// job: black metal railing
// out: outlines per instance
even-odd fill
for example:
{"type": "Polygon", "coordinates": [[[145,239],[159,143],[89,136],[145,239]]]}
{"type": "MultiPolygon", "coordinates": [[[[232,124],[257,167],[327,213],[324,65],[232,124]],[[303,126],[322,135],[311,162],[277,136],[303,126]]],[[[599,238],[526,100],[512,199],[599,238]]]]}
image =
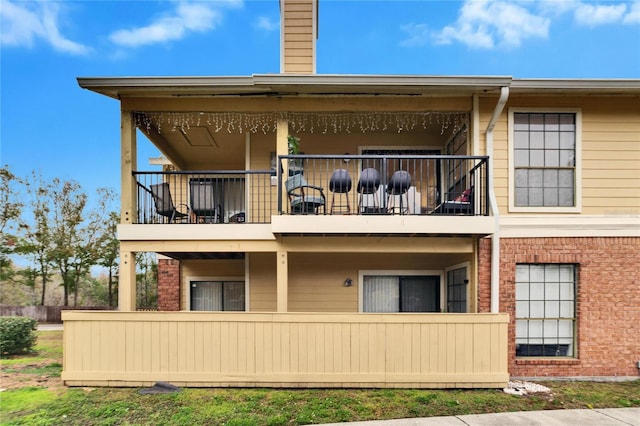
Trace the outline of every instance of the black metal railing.
{"type": "Polygon", "coordinates": [[[250,171],[226,170],[218,171],[134,172],[133,173],[137,186],[137,224],[164,223],[270,223],[271,215],[275,213],[276,180],[271,178],[272,171],[250,171]]]}
{"type": "Polygon", "coordinates": [[[278,170],[246,171],[242,170],[155,172],[133,172],[137,187],[137,224],[164,223],[270,223],[273,214],[380,215],[448,215],[485,216],[489,215],[488,196],[488,156],[396,155],[289,155],[278,157],[278,170]]]}
{"type": "Polygon", "coordinates": [[[279,170],[278,179],[278,214],[358,214],[445,215],[487,216],[489,212],[488,203],[488,156],[402,155],[287,155],[278,157],[279,170]]]}

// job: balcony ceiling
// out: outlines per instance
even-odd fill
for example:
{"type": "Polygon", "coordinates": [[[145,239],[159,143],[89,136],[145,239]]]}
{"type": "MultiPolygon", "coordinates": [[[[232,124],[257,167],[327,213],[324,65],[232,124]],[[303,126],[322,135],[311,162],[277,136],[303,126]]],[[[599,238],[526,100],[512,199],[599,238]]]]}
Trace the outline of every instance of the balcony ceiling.
{"type": "MultiPolygon", "coordinates": [[[[141,130],[179,170],[245,170],[245,132],[240,132],[236,123],[231,131],[216,124],[207,124],[206,118],[195,125],[173,127],[166,123],[171,121],[171,118],[164,117],[158,121],[166,122],[160,130],[154,125],[149,126],[139,125],[141,130]]],[[[450,123],[443,133],[443,122],[446,112],[440,118],[429,120],[412,130],[405,130],[400,133],[393,127],[382,130],[384,126],[380,124],[380,130],[368,130],[364,136],[360,131],[344,132],[334,132],[333,129],[325,134],[323,129],[314,133],[296,133],[303,141],[303,153],[308,154],[325,154],[323,150],[327,140],[338,137],[347,138],[357,138],[358,142],[353,142],[359,146],[372,146],[377,144],[374,140],[384,140],[384,146],[405,146],[409,137],[415,140],[425,141],[424,146],[440,149],[452,135],[455,126],[450,123]],[[386,134],[389,136],[381,138],[379,134],[386,134]],[[373,134],[377,136],[366,137],[373,134]]],[[[269,128],[266,135],[271,150],[275,150],[275,133],[269,128]]],[[[261,138],[264,142],[265,134],[262,130],[251,134],[250,138],[261,138]]],[[[354,145],[340,152],[350,152],[357,155],[357,149],[354,145]]]]}
{"type": "Polygon", "coordinates": [[[180,260],[195,260],[199,259],[210,260],[240,260],[244,259],[245,255],[244,253],[236,252],[225,253],[223,252],[161,252],[157,254],[159,254],[173,259],[180,260]]]}

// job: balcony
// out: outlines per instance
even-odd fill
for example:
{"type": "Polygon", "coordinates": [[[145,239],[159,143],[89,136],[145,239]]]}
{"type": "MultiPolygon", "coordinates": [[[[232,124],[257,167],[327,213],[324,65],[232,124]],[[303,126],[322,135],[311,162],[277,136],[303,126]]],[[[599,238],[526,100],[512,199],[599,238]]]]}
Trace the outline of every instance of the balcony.
{"type": "Polygon", "coordinates": [[[137,189],[137,224],[230,224],[252,223],[259,224],[271,223],[271,216],[275,210],[275,181],[272,185],[271,171],[251,171],[226,170],[214,171],[133,172],[137,189]]]}
{"type": "Polygon", "coordinates": [[[489,218],[488,197],[488,158],[483,156],[400,155],[287,155],[273,159],[271,170],[252,171],[232,170],[214,171],[134,172],[137,186],[137,224],[270,224],[273,234],[309,233],[358,234],[367,233],[402,234],[491,234],[494,222],[489,218]]]}

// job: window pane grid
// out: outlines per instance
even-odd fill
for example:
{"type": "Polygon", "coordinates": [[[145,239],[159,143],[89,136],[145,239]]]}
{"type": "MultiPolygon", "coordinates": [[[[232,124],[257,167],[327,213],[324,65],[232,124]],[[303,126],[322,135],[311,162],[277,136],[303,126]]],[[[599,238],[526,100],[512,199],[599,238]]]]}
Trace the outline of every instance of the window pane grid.
{"type": "Polygon", "coordinates": [[[517,264],[516,269],[516,356],[574,356],[575,322],[575,265],[549,264],[517,264]]]}
{"type": "Polygon", "coordinates": [[[447,312],[466,312],[467,308],[467,285],[466,281],[467,271],[466,267],[448,271],[447,274],[447,312]]]}
{"type": "Polygon", "coordinates": [[[547,206],[560,207],[570,207],[575,205],[575,114],[539,113],[515,113],[514,118],[514,142],[515,190],[515,206],[543,207],[547,206]]]}

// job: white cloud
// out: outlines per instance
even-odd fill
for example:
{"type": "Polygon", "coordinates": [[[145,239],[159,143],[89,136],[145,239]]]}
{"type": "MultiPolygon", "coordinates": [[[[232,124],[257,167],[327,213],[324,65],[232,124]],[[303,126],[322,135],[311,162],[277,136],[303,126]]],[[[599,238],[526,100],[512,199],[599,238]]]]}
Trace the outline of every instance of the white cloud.
{"type": "Polygon", "coordinates": [[[426,44],[430,39],[430,35],[428,27],[426,24],[416,24],[413,23],[401,26],[401,31],[408,33],[408,38],[400,42],[400,46],[421,46],[426,44]]]}
{"type": "Polygon", "coordinates": [[[625,24],[640,24],[640,1],[637,1],[633,3],[629,9],[629,11],[624,17],[622,22],[625,24]]]}
{"type": "Polygon", "coordinates": [[[241,1],[232,0],[225,2],[190,2],[182,1],[174,3],[176,7],[170,14],[160,17],[148,25],[141,27],[117,30],[108,37],[115,44],[126,47],[136,47],[150,44],[167,42],[181,39],[191,32],[205,32],[215,29],[222,21],[223,15],[220,8],[225,6],[230,7],[237,7],[242,5],[241,1]]]}
{"type": "Polygon", "coordinates": [[[574,16],[577,23],[583,25],[592,26],[615,23],[621,21],[626,11],[626,4],[618,4],[604,5],[581,3],[575,8],[574,16]]]}
{"type": "MultiPolygon", "coordinates": [[[[597,4],[590,1],[576,0],[465,0],[460,10],[456,22],[446,26],[431,36],[436,43],[441,44],[461,43],[473,48],[518,47],[527,39],[536,38],[548,38],[552,20],[564,14],[571,14],[577,25],[594,26],[610,24],[640,24],[640,0],[635,0],[631,3],[623,1],[611,2],[604,4],[597,4]]],[[[401,27],[402,31],[409,32],[410,37],[399,44],[406,46],[426,44],[426,24],[411,24],[401,27]]]]}
{"type": "Polygon", "coordinates": [[[278,29],[279,29],[280,25],[279,21],[274,21],[267,17],[261,16],[254,25],[254,27],[261,30],[270,31],[274,31],[278,29]]]}
{"type": "Polygon", "coordinates": [[[436,42],[442,44],[450,44],[454,42],[459,42],[475,48],[492,48],[496,46],[518,47],[523,40],[535,37],[544,38],[548,36],[550,21],[547,17],[535,15],[525,8],[526,2],[515,3],[506,1],[467,0],[462,7],[458,18],[455,24],[443,28],[435,37],[436,42]]]}
{"type": "Polygon", "coordinates": [[[60,4],[48,2],[22,2],[18,3],[7,0],[0,0],[0,13],[1,17],[0,28],[0,39],[2,45],[17,47],[21,46],[32,47],[40,39],[50,44],[55,50],[67,53],[79,55],[85,54],[91,51],[89,47],[66,38],[60,33],[58,19],[60,11],[60,4]]]}

